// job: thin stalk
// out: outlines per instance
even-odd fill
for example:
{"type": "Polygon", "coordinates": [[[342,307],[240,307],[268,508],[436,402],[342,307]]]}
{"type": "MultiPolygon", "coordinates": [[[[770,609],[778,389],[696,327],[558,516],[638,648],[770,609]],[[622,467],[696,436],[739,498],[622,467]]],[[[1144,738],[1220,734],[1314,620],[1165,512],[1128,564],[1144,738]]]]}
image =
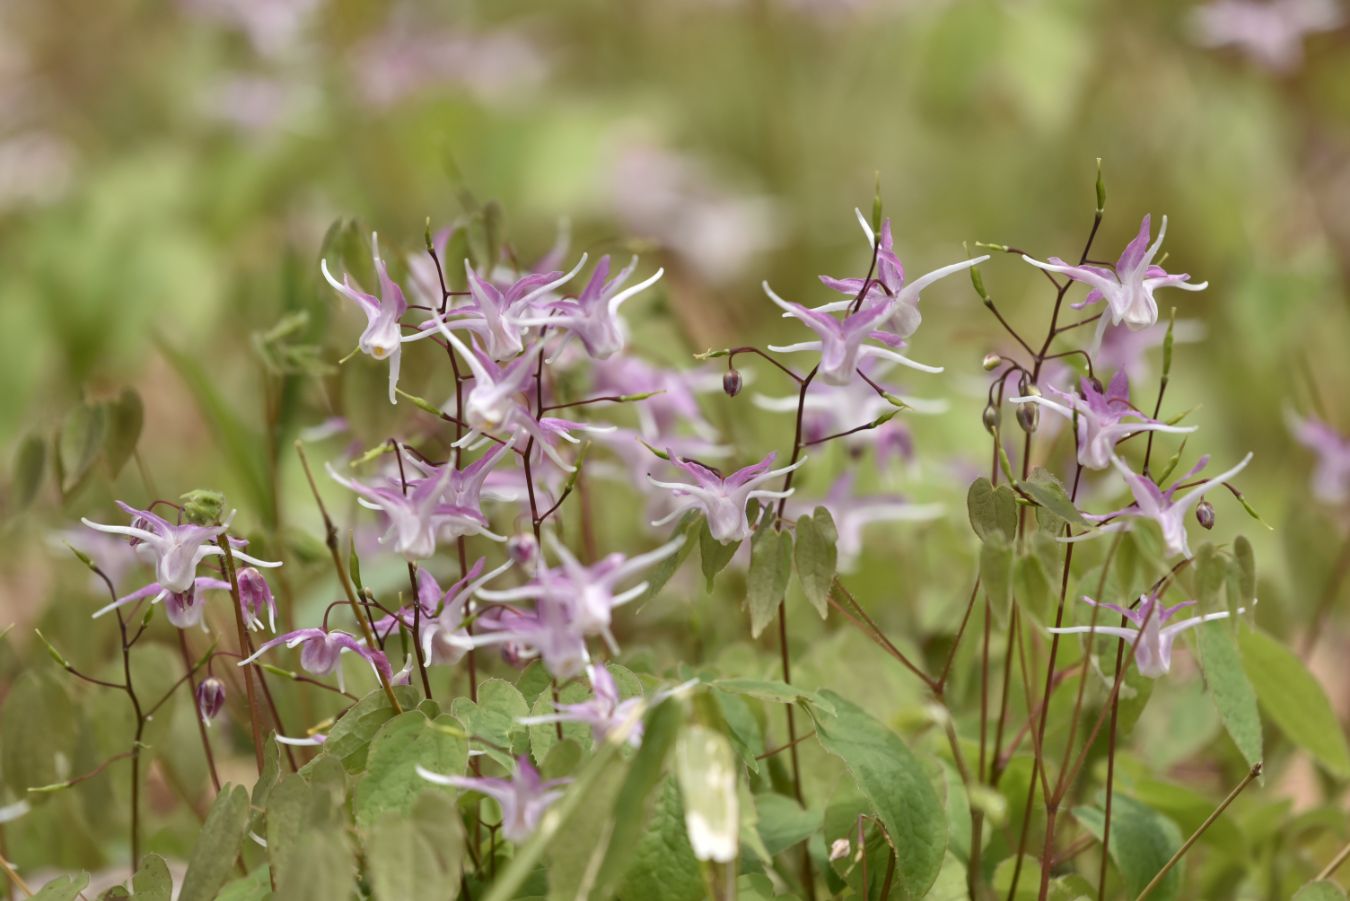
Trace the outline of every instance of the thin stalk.
{"type": "MultiPolygon", "coordinates": [[[[212,783],[215,792],[219,794],[221,785],[205,723],[201,715],[194,709],[194,717],[197,722],[199,734],[212,783]]],[[[191,696],[195,702],[196,695],[195,666],[191,658],[186,638],[186,634],[183,630],[179,630],[179,643],[187,673],[186,677],[191,696]]]]}

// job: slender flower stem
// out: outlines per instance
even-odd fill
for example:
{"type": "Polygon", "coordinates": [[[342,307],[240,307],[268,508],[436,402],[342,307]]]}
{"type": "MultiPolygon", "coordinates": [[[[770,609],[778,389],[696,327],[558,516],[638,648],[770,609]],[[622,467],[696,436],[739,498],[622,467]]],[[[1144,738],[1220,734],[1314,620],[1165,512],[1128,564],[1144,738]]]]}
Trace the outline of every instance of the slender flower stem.
{"type": "Polygon", "coordinates": [[[1350,858],[1350,844],[1347,844],[1333,857],[1318,875],[1315,879],[1320,880],[1329,879],[1344,862],[1350,858]]]}
{"type": "MultiPolygon", "coordinates": [[[[194,710],[194,718],[197,722],[199,734],[213,787],[216,793],[220,793],[221,785],[205,722],[202,716],[194,710]]],[[[187,671],[185,677],[189,686],[190,696],[195,702],[196,690],[195,672],[198,666],[193,663],[186,638],[186,634],[183,630],[179,630],[179,643],[185,667],[187,671]]],[[[209,659],[209,651],[206,658],[209,659]]]]}
{"type": "MultiPolygon", "coordinates": [[[[232,603],[238,636],[239,653],[246,658],[250,653],[246,626],[243,619],[237,577],[228,538],[223,533],[217,540],[217,545],[221,547],[232,598],[232,603]]],[[[264,768],[263,733],[261,710],[253,680],[255,674],[252,667],[245,667],[243,675],[249,708],[252,739],[255,751],[257,771],[261,775],[264,768]]]]}
{"type": "Polygon", "coordinates": [[[1263,767],[1259,761],[1249,771],[1240,783],[1234,787],[1218,806],[1197,828],[1137,896],[1136,901],[1143,901],[1163,880],[1170,871],[1182,858],[1192,846],[1203,834],[1224,812],[1231,803],[1261,774],[1263,767]]]}

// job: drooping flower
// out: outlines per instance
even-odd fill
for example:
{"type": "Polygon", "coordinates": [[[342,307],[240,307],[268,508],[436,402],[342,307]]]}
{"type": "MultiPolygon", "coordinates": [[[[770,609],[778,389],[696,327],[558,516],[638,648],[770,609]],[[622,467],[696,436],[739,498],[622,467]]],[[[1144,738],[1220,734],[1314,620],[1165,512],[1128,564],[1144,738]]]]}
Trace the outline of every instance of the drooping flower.
{"type": "MultiPolygon", "coordinates": [[[[864,307],[878,305],[886,308],[886,315],[880,327],[902,339],[910,338],[920,326],[922,317],[918,306],[921,292],[930,285],[946,277],[969,269],[989,259],[987,254],[945,266],[924,275],[909,284],[905,283],[904,268],[894,250],[890,218],[882,223],[879,247],[877,236],[861,211],[855,208],[855,215],[867,239],[869,249],[876,252],[876,271],[871,281],[866,283],[867,291],[861,300],[864,307]]],[[[820,280],[824,285],[846,296],[847,300],[830,303],[814,308],[815,312],[836,312],[848,309],[855,304],[866,280],[858,278],[837,278],[821,275],[820,280]]]]}
{"type": "Polygon", "coordinates": [[[617,648],[610,630],[613,609],[639,597],[649,588],[646,581],[622,591],[617,590],[619,585],[637,573],[674,554],[683,543],[683,537],[679,537],[652,551],[629,558],[620,553],[612,553],[594,564],[584,565],[550,533],[547,537],[549,549],[560,562],[555,568],[540,567],[529,583],[517,588],[491,592],[479,591],[478,596],[487,601],[506,602],[530,599],[542,604],[559,605],[567,610],[569,622],[585,635],[602,635],[616,653],[617,648]]]}
{"type": "Polygon", "coordinates": [[[435,553],[438,540],[478,534],[500,542],[506,539],[489,531],[487,518],[479,509],[446,502],[444,495],[455,471],[452,465],[437,467],[435,473],[420,479],[408,481],[406,492],[402,486],[373,487],[339,475],[329,463],[327,469],[333,479],[359,495],[361,504],[367,508],[381,511],[389,520],[389,527],[381,542],[392,541],[392,550],[410,560],[426,559],[435,553]]]}
{"type": "Polygon", "coordinates": [[[881,331],[878,327],[890,312],[886,305],[874,304],[854,312],[846,312],[842,319],[831,314],[786,301],[778,295],[764,282],[762,288],[773,302],[785,311],[783,316],[797,319],[817,334],[818,339],[784,346],[769,345],[770,350],[780,353],[812,351],[821,353],[819,376],[826,384],[843,385],[852,380],[861,361],[868,357],[880,357],[927,373],[941,373],[943,368],[915,362],[892,348],[863,343],[871,339],[894,345],[903,345],[902,339],[881,331]]]}
{"type": "MultiPolygon", "coordinates": [[[[1196,601],[1190,600],[1165,608],[1159,599],[1144,594],[1134,609],[1107,603],[1099,603],[1086,596],[1080,599],[1086,603],[1119,613],[1132,623],[1133,627],[1098,625],[1052,628],[1046,630],[1053,634],[1099,634],[1123,639],[1132,646],[1138,646],[1134,652],[1134,661],[1141,675],[1150,678],[1157,678],[1167,674],[1171,667],[1173,645],[1178,634],[1202,624],[1230,617],[1230,612],[1226,610],[1193,617],[1168,625],[1168,621],[1177,611],[1194,605],[1196,601]]],[[[1242,614],[1247,609],[1239,607],[1235,613],[1242,614]]]]}
{"type": "Polygon", "coordinates": [[[635,748],[641,744],[643,730],[639,714],[645,703],[641,695],[622,701],[612,675],[603,664],[591,664],[586,670],[594,695],[591,700],[572,704],[555,704],[558,712],[521,718],[519,722],[526,725],[578,722],[590,726],[595,744],[603,742],[609,734],[620,728],[629,727],[628,743],[635,748]]]}
{"type": "Polygon", "coordinates": [[[187,629],[201,624],[204,610],[204,599],[199,592],[203,590],[230,590],[230,584],[221,580],[206,578],[198,578],[190,589],[183,592],[168,592],[164,597],[166,617],[172,625],[179,629],[187,629]]]}
{"type": "Polygon", "coordinates": [[[1311,477],[1311,485],[1314,496],[1320,501],[1333,505],[1343,504],[1350,500],[1350,438],[1339,433],[1325,422],[1312,418],[1302,418],[1289,414],[1288,418],[1291,429],[1299,443],[1313,452],[1318,459],[1311,477]]]}
{"type": "Polygon", "coordinates": [[[619,314],[619,308],[626,301],[657,282],[665,271],[661,269],[647,279],[626,289],[621,289],[636,267],[638,259],[635,255],[628,266],[607,282],[611,259],[606,254],[598,263],[590,281],[575,300],[558,300],[543,305],[540,317],[520,320],[522,325],[558,327],[580,340],[592,358],[608,359],[622,350],[626,340],[626,328],[619,314]]]}
{"type": "Polygon", "coordinates": [[[353,281],[350,274],[344,274],[341,284],[329,272],[326,259],[321,261],[321,270],[325,279],[334,289],[357,305],[367,318],[367,324],[358,340],[360,351],[376,360],[389,362],[389,401],[397,404],[396,389],[400,371],[402,342],[420,340],[429,336],[430,332],[421,332],[403,337],[401,319],[409,307],[400,286],[391,279],[379,250],[377,234],[372,233],[372,257],[380,288],[380,297],[362,291],[353,281]]]}
{"type": "Polygon", "coordinates": [[[1059,402],[1040,395],[1010,397],[1012,403],[1038,405],[1077,422],[1078,462],[1091,469],[1104,469],[1110,466],[1116,443],[1130,433],[1149,431],[1183,434],[1194,432],[1197,427],[1170,426],[1142,414],[1130,404],[1128,379],[1124,371],[1116,371],[1104,393],[1088,378],[1081,379],[1079,393],[1066,392],[1053,387],[1046,388],[1059,402]]]}
{"type": "MultiPolygon", "coordinates": [[[[1110,460],[1122,476],[1134,497],[1134,504],[1109,514],[1085,516],[1091,521],[1108,523],[1095,531],[1063,540],[1075,540],[1095,537],[1126,527],[1129,519],[1145,519],[1154,521],[1160,527],[1167,552],[1185,557],[1191,557],[1186,526],[1187,513],[1208,491],[1240,473],[1251,461],[1253,454],[1249,452],[1239,464],[1218,476],[1200,483],[1179,497],[1180,481],[1163,490],[1151,478],[1133,472],[1114,454],[1110,460]]],[[[1209,458],[1203,457],[1187,476],[1196,474],[1206,466],[1209,458]]]]}
{"type": "MultiPolygon", "coordinates": [[[[97,523],[85,518],[80,519],[87,527],[106,533],[124,535],[131,539],[137,556],[143,561],[155,567],[157,582],[168,591],[185,592],[193,585],[197,567],[205,557],[222,555],[224,551],[215,542],[218,537],[225,534],[233,517],[232,512],[220,526],[204,526],[188,523],[176,525],[147,510],[140,510],[117,500],[117,505],[133,519],[130,527],[97,523]]],[[[264,568],[281,566],[280,562],[261,561],[234,547],[235,539],[230,539],[233,558],[264,568]]]]}
{"type": "Polygon", "coordinates": [[[570,605],[559,603],[545,594],[530,612],[511,607],[503,607],[498,611],[488,610],[476,622],[482,629],[469,640],[472,647],[504,644],[512,660],[520,661],[538,658],[554,679],[565,680],[581,674],[590,660],[586,640],[587,634],[573,617],[570,605]]]}
{"type": "Polygon", "coordinates": [[[561,786],[569,783],[569,779],[544,780],[525,755],[517,759],[516,770],[511,779],[484,777],[469,777],[436,773],[418,765],[415,770],[422,778],[433,783],[481,793],[495,800],[502,810],[502,834],[509,841],[517,843],[524,841],[533,833],[545,811],[562,796],[561,786]]]}
{"type": "Polygon", "coordinates": [[[288,648],[301,647],[300,664],[304,670],[315,676],[324,676],[337,672],[340,688],[343,683],[343,675],[339,666],[341,654],[348,652],[355,653],[369,663],[377,675],[387,680],[392,677],[392,670],[384,653],[380,650],[367,647],[362,641],[345,632],[318,628],[306,628],[283,634],[261,644],[253,654],[238,662],[238,666],[250,665],[263,654],[273,648],[283,644],[288,648]]]}
{"type": "Polygon", "coordinates": [[[387,635],[400,625],[411,630],[420,617],[420,636],[427,665],[456,664],[472,646],[465,623],[469,610],[469,600],[477,590],[503,573],[514,565],[510,561],[484,574],[486,559],[481,557],[463,577],[443,592],[433,576],[425,568],[417,571],[417,608],[406,607],[375,622],[372,627],[377,635],[387,635]]]}
{"type": "Polygon", "coordinates": [[[760,462],[743,468],[725,477],[715,470],[700,463],[669,454],[670,462],[693,480],[689,483],[661,481],[647,475],[652,484],[672,492],[677,499],[675,510],[652,525],[657,526],[669,523],[690,510],[699,509],[706,518],[712,537],[723,544],[745,540],[753,533],[746,512],[747,501],[754,499],[772,500],[789,497],[793,490],[781,491],[757,488],[762,483],[795,470],[806,462],[805,456],[786,468],[770,469],[777,455],[772,452],[760,462]]]}
{"type": "Polygon", "coordinates": [[[211,675],[199,683],[194,694],[198,714],[203,724],[208,725],[218,715],[224,704],[226,697],[225,687],[221,681],[211,675]]]}
{"type": "Polygon", "coordinates": [[[1080,308],[1105,300],[1108,309],[1100,320],[1095,343],[1099,343],[1102,333],[1108,324],[1124,324],[1132,329],[1144,329],[1158,322],[1158,307],[1153,295],[1159,287],[1176,287],[1191,291],[1203,291],[1209,283],[1190,283],[1188,274],[1170,274],[1152,262],[1166,235],[1167,217],[1163,216],[1157,239],[1150,245],[1151,217],[1145,214],[1137,235],[1125,248],[1113,269],[1090,265],[1072,265],[1054,256],[1046,263],[1023,254],[1025,261],[1036,267],[1050,272],[1063,274],[1074,280],[1087,284],[1091,289],[1084,301],[1073,306],[1080,308]]]}
{"type": "Polygon", "coordinates": [[[256,568],[248,567],[238,571],[237,578],[241,610],[246,624],[250,630],[257,630],[263,627],[261,615],[265,609],[267,615],[268,630],[275,632],[275,622],[276,604],[271,590],[266,580],[256,568]]]}

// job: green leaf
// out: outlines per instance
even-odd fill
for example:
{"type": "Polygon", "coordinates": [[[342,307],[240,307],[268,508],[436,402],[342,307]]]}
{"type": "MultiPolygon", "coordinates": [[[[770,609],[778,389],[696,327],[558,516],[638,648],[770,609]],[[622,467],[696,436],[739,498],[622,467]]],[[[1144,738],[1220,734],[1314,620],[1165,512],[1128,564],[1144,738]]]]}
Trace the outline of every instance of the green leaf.
{"type": "Polygon", "coordinates": [[[761,727],[752,710],[743,697],[735,693],[716,689],[710,692],[721,716],[723,729],[740,757],[742,763],[753,773],[760,772],[760,763],[757,757],[765,751],[761,727]]]}
{"type": "Polygon", "coordinates": [[[825,750],[843,759],[857,786],[877,813],[896,847],[903,850],[896,869],[896,884],[903,898],[921,899],[938,877],[946,850],[947,830],[946,816],[924,766],[896,734],[839,695],[829,691],[820,692],[836,709],[832,714],[813,705],[809,708],[815,721],[818,739],[825,750]]]}
{"type": "Polygon", "coordinates": [[[737,855],[740,823],[737,784],[737,770],[734,753],[727,739],[720,733],[701,725],[692,725],[680,735],[675,748],[675,770],[683,801],[686,828],[690,843],[697,859],[727,862],[734,860],[737,855]]]}
{"type": "Polygon", "coordinates": [[[698,534],[702,572],[706,582],[706,589],[711,593],[715,578],[731,560],[740,546],[740,542],[729,542],[724,544],[712,537],[708,524],[705,519],[698,524],[698,534]]]}
{"type": "Polygon", "coordinates": [[[781,794],[759,794],[754,798],[758,821],[758,832],[770,856],[775,856],[807,839],[822,827],[822,814],[820,810],[805,810],[793,799],[781,794]]]}
{"type": "Polygon", "coordinates": [[[643,899],[647,901],[702,901],[706,894],[698,862],[688,841],[680,795],[673,779],[668,779],[654,807],[652,815],[637,844],[618,896],[624,899],[643,899]]]}
{"type": "Polygon", "coordinates": [[[272,897],[269,873],[267,866],[261,866],[251,871],[248,875],[231,881],[222,888],[214,901],[269,901],[272,897]]]}
{"type": "MultiPolygon", "coordinates": [[[[527,726],[531,753],[538,763],[542,763],[558,741],[559,725],[552,723],[540,723],[527,726]]],[[[579,747],[589,747],[591,743],[591,730],[582,722],[563,722],[560,727],[564,740],[570,740],[579,747]]],[[[559,693],[559,702],[566,704],[585,702],[591,695],[587,687],[577,681],[565,686],[559,693]]],[[[541,716],[555,713],[556,709],[551,689],[546,688],[538,694],[529,712],[531,716],[541,716]]]]}
{"type": "Polygon", "coordinates": [[[267,841],[267,858],[272,872],[279,874],[285,871],[290,857],[308,820],[312,788],[302,775],[288,774],[283,776],[270,793],[266,816],[265,834],[267,841]]]}
{"type": "Polygon", "coordinates": [[[0,769],[5,783],[16,796],[25,798],[28,788],[63,782],[71,775],[67,764],[75,755],[78,731],[75,711],[65,688],[47,668],[24,671],[14,680],[0,710],[0,734],[11,738],[0,746],[0,769]],[[67,762],[66,768],[60,765],[61,760],[67,762]],[[14,740],[13,736],[22,736],[22,740],[14,740]]]}
{"type": "Polygon", "coordinates": [[[105,443],[104,456],[112,475],[115,479],[135,451],[143,428],[144,410],[140,394],[134,389],[129,387],[124,389],[117,399],[108,405],[108,431],[105,443]]]}
{"type": "Polygon", "coordinates": [[[1013,598],[1013,574],[1014,556],[1012,543],[1000,530],[990,533],[981,545],[979,561],[979,574],[982,585],[993,610],[999,617],[999,622],[1004,621],[1011,609],[1013,598]]]}
{"type": "Polygon", "coordinates": [[[972,527],[981,540],[987,540],[991,534],[1001,533],[1009,542],[1016,536],[1018,518],[1015,493],[1004,484],[995,488],[988,478],[979,478],[972,483],[968,492],[967,501],[968,514],[972,527]]]}
{"type": "Polygon", "coordinates": [[[12,469],[10,492],[11,501],[15,510],[20,511],[30,506],[39,491],[46,461],[46,442],[39,434],[34,433],[27,436],[19,446],[12,469]]]}
{"type": "Polygon", "coordinates": [[[1032,856],[1023,854],[1021,858],[1020,871],[1017,866],[1018,857],[1010,857],[1001,861],[995,869],[992,884],[995,894],[1000,898],[1010,898],[1010,901],[1035,901],[1038,897],[1041,872],[1040,860],[1032,856]],[[1017,874],[1017,889],[1014,894],[1008,895],[1012,890],[1014,873],[1017,874]]]}
{"type": "Polygon", "coordinates": [[[747,599],[750,612],[752,637],[757,638],[774,618],[784,598],[791,575],[792,539],[788,533],[765,526],[758,530],[751,539],[751,560],[747,584],[747,599]]]}
{"type": "Polygon", "coordinates": [[[830,713],[834,713],[834,708],[829,699],[813,692],[801,689],[787,683],[771,680],[731,679],[723,679],[709,684],[716,689],[768,701],[787,704],[807,702],[830,713]]]}
{"type": "Polygon", "coordinates": [[[1242,665],[1242,660],[1230,629],[1206,626],[1196,630],[1197,645],[1207,693],[1217,709],[1226,730],[1248,764],[1253,767],[1263,759],[1262,729],[1256,695],[1242,665]]]}
{"type": "MultiPolygon", "coordinates": [[[[1117,795],[1112,803],[1112,819],[1108,852],[1124,883],[1127,897],[1136,898],[1180,847],[1183,840],[1180,830],[1172,821],[1129,797],[1117,795]]],[[[1184,860],[1172,868],[1149,897],[1155,901],[1174,901],[1179,897],[1183,881],[1184,860]]],[[[1104,812],[1096,808],[1079,807],[1073,810],[1075,818],[1101,842],[1105,818],[1104,812]]]]}
{"type": "Polygon", "coordinates": [[[675,553],[658,562],[646,575],[648,587],[639,600],[639,604],[645,603],[655,597],[667,584],[698,543],[695,539],[696,531],[703,522],[703,517],[694,510],[682,518],[674,531],[673,535],[683,537],[683,542],[675,553]]]}
{"type": "Polygon", "coordinates": [[[1058,479],[1042,468],[1038,468],[1032,473],[1031,478],[1018,483],[1019,489],[1029,496],[1041,506],[1061,519],[1081,528],[1088,528],[1089,524],[1071,501],[1065,489],[1058,479]]]}
{"type": "Polygon", "coordinates": [[[352,898],[356,893],[356,865],[352,851],[342,827],[335,823],[323,828],[307,828],[298,838],[294,853],[289,856],[286,869],[278,873],[276,897],[294,901],[341,901],[352,898]]]}
{"type": "Polygon", "coordinates": [[[248,820],[249,812],[249,794],[243,786],[232,786],[223,789],[216,799],[199,833],[186,870],[179,901],[210,901],[225,882],[234,864],[248,820]]]}
{"type": "Polygon", "coordinates": [[[33,901],[74,901],[88,884],[90,878],[88,872],[80,872],[61,875],[47,882],[33,897],[33,901]]]}
{"type": "Polygon", "coordinates": [[[811,516],[802,515],[795,525],[795,560],[799,580],[805,595],[823,619],[827,616],[831,587],[836,576],[838,535],[836,526],[828,510],[823,507],[817,507],[811,516]]]}
{"type": "Polygon", "coordinates": [[[1292,901],[1346,901],[1347,896],[1344,890],[1337,884],[1328,880],[1320,880],[1305,884],[1294,895],[1292,901]]]}
{"type": "Polygon", "coordinates": [[[1239,596],[1233,600],[1238,605],[1252,605],[1256,599],[1256,578],[1254,554],[1250,542],[1243,536],[1236,536],[1233,546],[1233,569],[1239,596]]]}
{"type": "Polygon", "coordinates": [[[140,866],[132,880],[133,897],[139,901],[170,901],[173,885],[172,877],[163,858],[155,854],[149,854],[142,858],[140,866]]]}
{"type": "MultiPolygon", "coordinates": [[[[365,767],[370,743],[374,736],[385,723],[394,717],[395,713],[382,689],[374,689],[344,713],[334,724],[323,746],[323,755],[306,765],[302,772],[312,767],[323,757],[337,758],[348,772],[359,772],[365,767]]],[[[394,686],[394,693],[405,710],[415,707],[420,697],[418,690],[410,686],[394,686]]]]}
{"type": "Polygon", "coordinates": [[[453,799],[430,787],[414,801],[412,816],[390,810],[376,821],[365,844],[371,884],[376,901],[442,901],[458,897],[464,845],[463,827],[453,799]]]}
{"type": "Polygon", "coordinates": [[[1261,708],[1290,740],[1310,753],[1332,775],[1339,779],[1350,778],[1350,752],[1345,735],[1321,686],[1294,653],[1268,634],[1254,628],[1239,630],[1239,643],[1245,668],[1254,685],[1261,708]]]}
{"type": "Polygon", "coordinates": [[[482,748],[500,762],[510,767],[514,735],[526,729],[517,720],[528,715],[529,708],[519,690],[510,683],[500,679],[488,679],[479,686],[477,704],[464,697],[456,698],[451,705],[451,713],[460,720],[471,735],[488,743],[482,748]]]}
{"type": "Polygon", "coordinates": [[[388,810],[408,814],[415,800],[430,784],[415,771],[419,765],[435,773],[463,775],[467,767],[468,751],[467,739],[451,733],[460,730],[458,721],[445,714],[433,723],[420,710],[412,710],[395,717],[384,724],[372,740],[365,773],[357,784],[352,797],[352,806],[358,828],[367,828],[388,810]]]}
{"type": "Polygon", "coordinates": [[[82,403],[67,414],[63,422],[57,445],[57,454],[61,480],[60,489],[64,497],[70,497],[76,493],[90,473],[103,448],[107,430],[108,410],[105,404],[82,403]]]}

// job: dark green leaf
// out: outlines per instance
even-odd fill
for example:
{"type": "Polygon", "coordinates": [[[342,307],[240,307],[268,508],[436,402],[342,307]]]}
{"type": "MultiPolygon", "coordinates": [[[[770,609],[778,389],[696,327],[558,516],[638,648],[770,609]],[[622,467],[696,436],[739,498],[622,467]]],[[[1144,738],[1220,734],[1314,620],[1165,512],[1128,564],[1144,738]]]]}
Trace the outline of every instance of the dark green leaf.
{"type": "Polygon", "coordinates": [[[386,722],[375,735],[371,743],[365,772],[353,791],[352,806],[358,828],[366,828],[387,811],[409,814],[415,800],[430,784],[417,774],[416,767],[421,766],[435,773],[463,776],[466,770],[468,746],[466,739],[453,733],[460,731],[458,721],[448,715],[431,722],[420,710],[410,710],[386,722]]]}
{"type": "Polygon", "coordinates": [[[34,901],[74,901],[88,884],[90,878],[88,872],[81,872],[61,875],[48,882],[32,897],[34,901]]]}
{"type": "Polygon", "coordinates": [[[701,567],[708,592],[712,591],[715,578],[731,560],[740,546],[740,542],[729,542],[724,544],[713,538],[706,521],[702,520],[698,528],[701,567]]]}
{"type": "MultiPolygon", "coordinates": [[[[1124,882],[1127,897],[1136,898],[1180,847],[1183,839],[1179,829],[1172,821],[1129,797],[1118,795],[1113,799],[1109,854],[1124,882]]],[[[1154,901],[1174,901],[1179,897],[1183,881],[1184,860],[1172,868],[1149,897],[1154,901]]],[[[1074,810],[1074,817],[1100,841],[1103,835],[1104,815],[1100,809],[1080,807],[1074,810]]]]}
{"type": "Polygon", "coordinates": [[[1011,608],[1013,595],[1013,567],[1014,557],[1012,543],[999,531],[989,533],[980,548],[979,569],[981,584],[995,613],[1000,617],[1000,621],[1007,616],[1011,608]]]}
{"type": "Polygon", "coordinates": [[[155,854],[150,854],[142,858],[140,867],[132,878],[132,887],[136,901],[170,901],[173,885],[172,877],[163,858],[155,854]]]}
{"type": "Polygon", "coordinates": [[[1207,626],[1196,630],[1196,639],[1207,692],[1219,713],[1226,730],[1249,765],[1253,766],[1262,760],[1263,754],[1262,730],[1256,695],[1242,665],[1242,660],[1230,629],[1207,626]]]}
{"type": "Polygon", "coordinates": [[[981,540],[986,540],[990,534],[998,532],[1010,541],[1016,536],[1018,519],[1015,494],[1005,484],[995,488],[988,478],[980,478],[972,483],[968,492],[967,501],[968,514],[972,527],[981,540]]]}
{"type": "Polygon", "coordinates": [[[460,873],[464,848],[462,822],[452,800],[443,793],[430,789],[416,799],[411,816],[396,812],[387,812],[377,820],[366,843],[366,858],[376,901],[443,901],[457,897],[460,889],[460,873]]]}
{"type": "Polygon", "coordinates": [[[1346,892],[1337,884],[1328,880],[1321,880],[1308,883],[1299,889],[1293,896],[1293,901],[1346,901],[1346,892]]]}
{"type": "MultiPolygon", "coordinates": [[[[395,716],[394,711],[382,689],[375,689],[366,695],[338,719],[331,729],[323,747],[323,755],[306,765],[306,770],[324,757],[333,757],[340,761],[348,772],[360,772],[365,766],[370,742],[382,725],[395,716]]],[[[420,696],[417,690],[411,686],[395,686],[394,691],[404,709],[415,708],[420,696]]]]}
{"type": "Polygon", "coordinates": [[[761,794],[755,796],[755,805],[758,816],[758,832],[770,856],[775,856],[803,841],[820,829],[822,820],[821,811],[804,810],[794,799],[778,794],[761,794]]]}
{"type": "Polygon", "coordinates": [[[1081,528],[1085,528],[1089,525],[1070,499],[1064,487],[1052,474],[1041,468],[1037,468],[1029,479],[1019,482],[1018,487],[1041,506],[1061,519],[1081,528]]]}
{"type": "Polygon", "coordinates": [[[779,531],[767,526],[758,530],[752,538],[750,567],[747,584],[747,600],[750,612],[752,637],[757,638],[768,624],[773,621],[786,592],[791,574],[792,550],[792,538],[787,532],[779,531]]]}
{"type": "Polygon", "coordinates": [[[249,794],[241,785],[221,789],[202,827],[190,858],[178,901],[211,901],[225,882],[234,864],[248,820],[249,812],[249,794]]]}

